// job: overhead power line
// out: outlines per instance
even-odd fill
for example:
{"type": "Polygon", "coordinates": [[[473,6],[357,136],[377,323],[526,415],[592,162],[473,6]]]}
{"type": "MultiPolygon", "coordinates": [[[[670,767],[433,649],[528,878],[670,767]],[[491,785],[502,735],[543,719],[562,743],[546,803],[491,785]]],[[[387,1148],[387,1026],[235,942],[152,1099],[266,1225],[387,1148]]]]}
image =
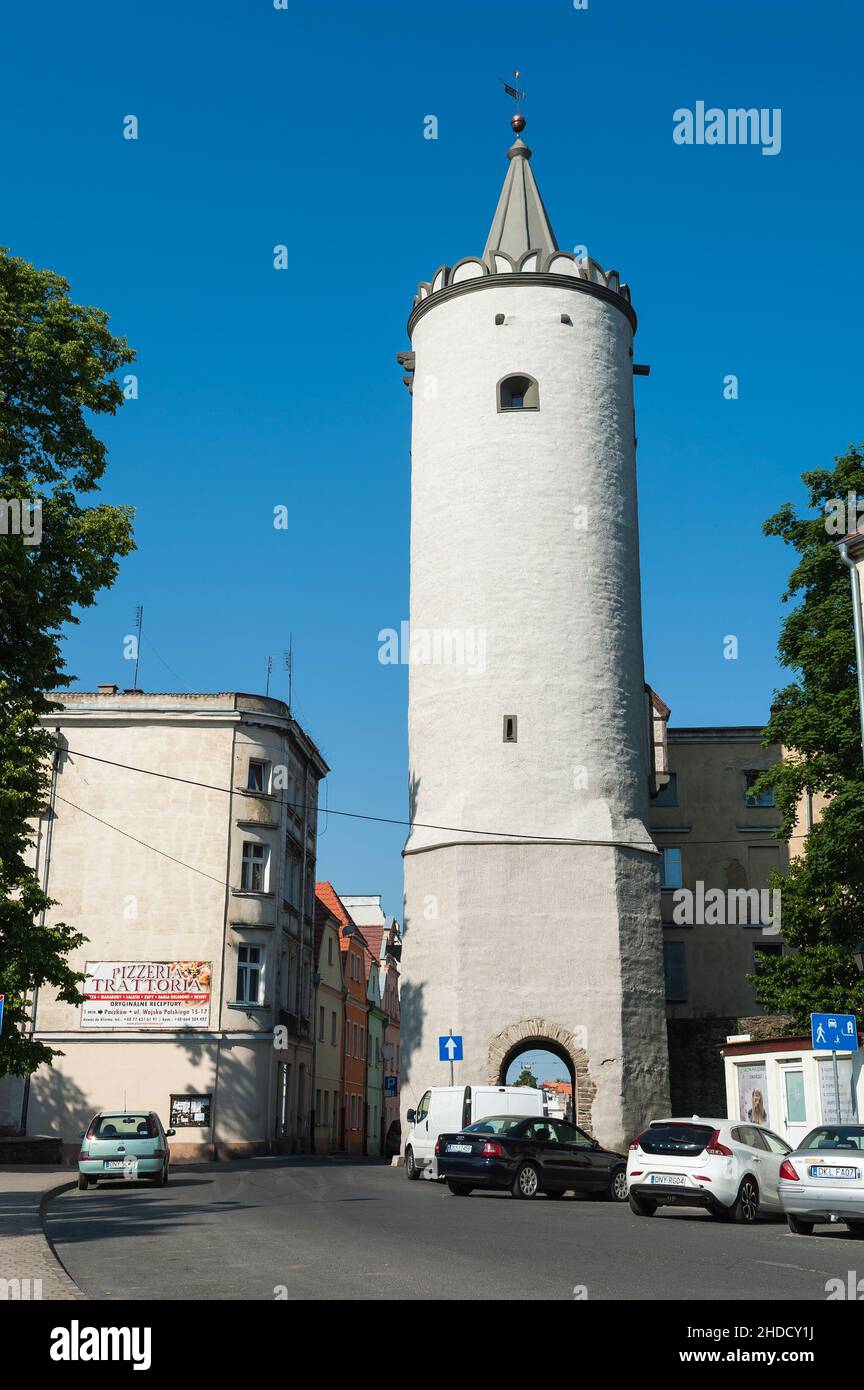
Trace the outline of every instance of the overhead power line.
{"type": "MultiPolygon", "coordinates": [[[[487,836],[499,839],[522,840],[530,842],[570,844],[580,846],[616,847],[648,850],[644,841],[583,839],[579,838],[496,830],[485,830],[436,824],[334,809],[328,806],[325,812],[330,815],[410,828],[424,828],[457,834],[487,836]]],[[[225,787],[154,770],[138,767],[66,747],[62,753],[156,778],[217,792],[230,796],[243,789],[225,787]]],[[[720,844],[741,844],[744,836],[733,839],[694,840],[676,826],[667,830],[656,826],[654,834],[680,834],[685,837],[683,843],[690,846],[706,846],[720,844]]],[[[280,798],[280,804],[302,811],[306,808],[306,803],[280,798]]],[[[792,835],[790,839],[807,838],[803,835],[792,835]]]]}

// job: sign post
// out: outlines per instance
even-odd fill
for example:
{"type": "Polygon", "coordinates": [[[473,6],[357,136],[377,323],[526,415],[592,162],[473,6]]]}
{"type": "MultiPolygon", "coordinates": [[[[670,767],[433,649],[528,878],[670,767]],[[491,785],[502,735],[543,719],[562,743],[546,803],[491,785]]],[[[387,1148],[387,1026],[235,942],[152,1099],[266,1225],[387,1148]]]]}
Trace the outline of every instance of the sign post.
{"type": "Polygon", "coordinates": [[[858,1028],[857,1019],[855,1015],[811,1013],[810,1017],[811,1025],[811,1041],[813,1050],[831,1050],[837,1120],[838,1124],[842,1119],[837,1050],[858,1051],[858,1028]]]}
{"type": "Polygon", "coordinates": [[[5,995],[0,993],[0,1035],[2,1035],[3,1012],[4,1012],[5,995]]]}
{"type": "Polygon", "coordinates": [[[450,1028],[448,1035],[439,1035],[439,1060],[450,1062],[450,1085],[454,1085],[453,1070],[454,1061],[463,1061],[463,1040],[461,1035],[455,1036],[450,1028]]]}

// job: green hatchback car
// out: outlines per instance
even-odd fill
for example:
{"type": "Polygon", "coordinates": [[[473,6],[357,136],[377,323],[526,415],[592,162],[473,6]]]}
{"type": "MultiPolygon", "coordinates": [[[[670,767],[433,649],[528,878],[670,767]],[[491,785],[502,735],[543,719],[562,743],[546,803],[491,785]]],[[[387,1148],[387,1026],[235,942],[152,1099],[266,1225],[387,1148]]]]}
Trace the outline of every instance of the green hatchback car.
{"type": "Polygon", "coordinates": [[[173,1129],[165,1131],[156,1112],[116,1112],[101,1112],[93,1118],[86,1132],[81,1134],[81,1147],[78,1158],[78,1188],[84,1190],[104,1179],[127,1180],[147,1179],[157,1186],[164,1186],[169,1178],[170,1151],[167,1140],[176,1133],[173,1129]]]}

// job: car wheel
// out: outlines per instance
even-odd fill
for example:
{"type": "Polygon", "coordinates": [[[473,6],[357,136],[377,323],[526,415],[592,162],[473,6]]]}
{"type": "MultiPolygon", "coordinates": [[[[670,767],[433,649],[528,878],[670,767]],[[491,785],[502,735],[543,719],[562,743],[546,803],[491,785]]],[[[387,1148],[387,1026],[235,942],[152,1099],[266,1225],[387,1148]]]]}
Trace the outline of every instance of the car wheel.
{"type": "Polygon", "coordinates": [[[410,1147],[406,1149],[405,1158],[405,1169],[407,1178],[412,1181],[417,1181],[420,1177],[420,1170],[417,1166],[414,1158],[413,1151],[410,1147]]]}
{"type": "Polygon", "coordinates": [[[89,1188],[91,1180],[84,1175],[79,1173],[78,1180],[78,1190],[86,1191],[89,1188]]]}
{"type": "Polygon", "coordinates": [[[619,1167],[612,1171],[609,1185],[605,1194],[608,1200],[615,1202],[625,1202],[628,1198],[626,1167],[619,1167]]]}
{"type": "Polygon", "coordinates": [[[796,1235],[803,1235],[808,1236],[812,1235],[815,1223],[804,1220],[797,1216],[791,1214],[787,1214],[787,1221],[790,1232],[796,1235]]]}
{"type": "Polygon", "coordinates": [[[447,1179],[447,1185],[450,1191],[454,1196],[461,1197],[468,1197],[474,1189],[469,1184],[447,1179]]]}
{"type": "Polygon", "coordinates": [[[731,1219],[738,1224],[753,1224],[757,1218],[759,1206],[759,1192],[757,1183],[753,1178],[748,1176],[742,1181],[736,1201],[730,1210],[731,1219]]]}
{"type": "Polygon", "coordinates": [[[517,1173],[512,1186],[512,1193],[515,1197],[523,1199],[532,1199],[540,1192],[540,1175],[536,1166],[530,1163],[525,1163],[517,1173]]]}
{"type": "Polygon", "coordinates": [[[631,1211],[638,1216],[645,1217],[654,1217],[657,1207],[658,1202],[644,1199],[630,1192],[628,1199],[631,1211]]]}

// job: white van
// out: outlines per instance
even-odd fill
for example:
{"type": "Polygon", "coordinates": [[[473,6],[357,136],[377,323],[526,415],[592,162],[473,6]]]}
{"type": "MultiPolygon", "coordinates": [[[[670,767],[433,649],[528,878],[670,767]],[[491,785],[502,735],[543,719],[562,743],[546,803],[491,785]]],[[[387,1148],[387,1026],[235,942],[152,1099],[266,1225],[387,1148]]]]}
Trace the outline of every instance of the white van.
{"type": "Polygon", "coordinates": [[[405,1147],[405,1167],[408,1178],[415,1181],[426,1168],[430,1176],[435,1173],[434,1150],[436,1141],[441,1133],[460,1131],[470,1124],[492,1115],[542,1116],[546,1114],[546,1099],[542,1090],[521,1086],[468,1085],[432,1087],[424,1093],[416,1109],[408,1109],[406,1117],[409,1126],[405,1147]]]}

